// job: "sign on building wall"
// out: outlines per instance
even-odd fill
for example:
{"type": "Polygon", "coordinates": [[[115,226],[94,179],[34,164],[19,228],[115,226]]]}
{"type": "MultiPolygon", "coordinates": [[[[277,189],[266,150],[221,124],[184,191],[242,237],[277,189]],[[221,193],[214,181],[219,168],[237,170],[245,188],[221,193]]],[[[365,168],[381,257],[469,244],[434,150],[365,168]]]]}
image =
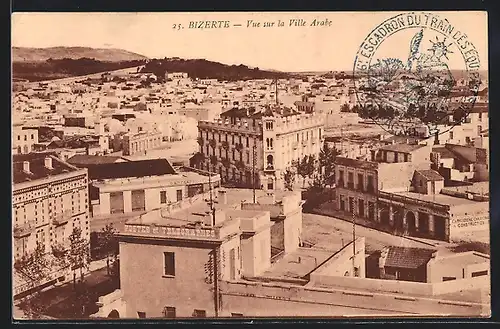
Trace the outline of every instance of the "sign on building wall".
{"type": "Polygon", "coordinates": [[[460,230],[458,231],[467,230],[473,230],[488,229],[489,221],[489,213],[480,213],[482,214],[469,215],[465,215],[456,217],[452,217],[450,225],[450,230],[460,230]]]}

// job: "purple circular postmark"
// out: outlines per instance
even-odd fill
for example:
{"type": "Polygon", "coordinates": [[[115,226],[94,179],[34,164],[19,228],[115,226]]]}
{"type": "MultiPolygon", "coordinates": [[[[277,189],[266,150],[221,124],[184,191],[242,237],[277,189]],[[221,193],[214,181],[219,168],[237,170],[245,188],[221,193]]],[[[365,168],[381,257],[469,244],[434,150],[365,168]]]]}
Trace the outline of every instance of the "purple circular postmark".
{"type": "Polygon", "coordinates": [[[358,50],[354,61],[353,78],[360,117],[373,120],[385,130],[395,135],[421,133],[432,135],[443,133],[464,122],[476,102],[477,94],[482,83],[479,55],[474,45],[465,32],[453,25],[446,19],[434,13],[420,12],[408,12],[391,17],[380,24],[365,38],[358,50]]]}

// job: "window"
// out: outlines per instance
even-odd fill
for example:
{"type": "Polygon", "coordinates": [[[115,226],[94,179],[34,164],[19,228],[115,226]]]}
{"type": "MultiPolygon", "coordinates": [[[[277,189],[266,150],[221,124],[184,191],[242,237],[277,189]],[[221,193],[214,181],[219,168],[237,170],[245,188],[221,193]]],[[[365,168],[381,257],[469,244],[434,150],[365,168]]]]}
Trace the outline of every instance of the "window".
{"type": "Polygon", "coordinates": [[[236,136],[232,135],[232,145],[236,144],[235,143],[235,137],[236,136]]]}
{"type": "Polygon", "coordinates": [[[472,272],[471,275],[473,277],[488,275],[488,270],[483,270],[485,271],[472,272]]]}
{"type": "Polygon", "coordinates": [[[139,318],[146,318],[146,313],[144,312],[137,312],[139,318]]]}
{"type": "Polygon", "coordinates": [[[164,252],[164,275],[167,276],[175,276],[175,254],[172,252],[164,252]]]}
{"type": "Polygon", "coordinates": [[[363,191],[364,187],[364,179],[363,174],[358,174],[358,190],[363,191]]]}
{"type": "Polygon", "coordinates": [[[246,137],[246,147],[249,147],[249,139],[250,138],[246,137]]]}
{"type": "Polygon", "coordinates": [[[449,139],[452,140],[453,138],[453,132],[451,132],[453,131],[449,132],[449,139]]]}
{"type": "Polygon", "coordinates": [[[163,204],[167,203],[167,196],[166,191],[160,191],[160,200],[161,204],[163,204]]]}
{"type": "Polygon", "coordinates": [[[456,280],[456,277],[444,277],[442,278],[443,282],[445,281],[449,281],[456,280]]]}
{"type": "Polygon", "coordinates": [[[234,317],[243,317],[243,314],[241,313],[231,313],[231,316],[234,317]]]}
{"type": "Polygon", "coordinates": [[[204,310],[195,309],[193,313],[194,318],[195,317],[202,318],[206,317],[206,311],[204,310]]]}
{"type": "Polygon", "coordinates": [[[176,193],[177,197],[177,201],[181,201],[183,197],[183,195],[182,190],[177,190],[176,193]]]}
{"type": "Polygon", "coordinates": [[[176,309],[175,307],[165,306],[163,312],[163,316],[166,318],[175,318],[176,316],[176,309]]]}

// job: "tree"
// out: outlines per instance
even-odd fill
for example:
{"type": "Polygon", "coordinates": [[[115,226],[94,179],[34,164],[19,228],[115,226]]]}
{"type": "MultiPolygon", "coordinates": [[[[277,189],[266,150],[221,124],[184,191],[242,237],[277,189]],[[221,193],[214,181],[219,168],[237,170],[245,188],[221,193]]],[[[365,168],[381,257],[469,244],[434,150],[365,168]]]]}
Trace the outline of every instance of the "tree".
{"type": "MultiPolygon", "coordinates": [[[[47,259],[45,252],[45,246],[37,242],[37,245],[34,251],[22,257],[14,262],[14,269],[16,272],[29,286],[34,287],[38,286],[48,279],[50,274],[50,263],[47,259]]],[[[47,309],[47,305],[38,298],[39,294],[40,293],[36,292],[31,294],[23,299],[20,306],[23,311],[28,318],[33,319],[41,318],[47,309]]]]}
{"type": "Polygon", "coordinates": [[[319,155],[319,164],[322,180],[323,185],[333,185],[335,178],[335,164],[336,158],[339,153],[337,149],[330,147],[325,143],[319,155]]]}
{"type": "Polygon", "coordinates": [[[314,168],[315,160],[313,156],[307,156],[307,155],[299,162],[298,163],[297,168],[297,172],[303,179],[303,188],[305,185],[305,178],[310,177],[311,177],[314,172],[314,168]]]}
{"type": "Polygon", "coordinates": [[[107,224],[102,230],[99,239],[98,238],[99,248],[106,254],[107,274],[110,275],[110,257],[113,256],[115,260],[118,252],[117,248],[116,231],[112,224],[107,224]]]}
{"type": "Polygon", "coordinates": [[[287,190],[292,191],[295,181],[295,174],[292,170],[288,169],[286,169],[286,170],[283,174],[284,183],[286,191],[287,190]]]}
{"type": "Polygon", "coordinates": [[[74,227],[72,232],[70,236],[69,235],[70,247],[68,257],[69,264],[71,265],[71,269],[73,272],[73,279],[75,289],[76,287],[76,270],[80,269],[81,280],[83,283],[84,275],[83,270],[89,268],[90,260],[90,249],[89,242],[82,237],[82,230],[78,227],[74,227]]]}

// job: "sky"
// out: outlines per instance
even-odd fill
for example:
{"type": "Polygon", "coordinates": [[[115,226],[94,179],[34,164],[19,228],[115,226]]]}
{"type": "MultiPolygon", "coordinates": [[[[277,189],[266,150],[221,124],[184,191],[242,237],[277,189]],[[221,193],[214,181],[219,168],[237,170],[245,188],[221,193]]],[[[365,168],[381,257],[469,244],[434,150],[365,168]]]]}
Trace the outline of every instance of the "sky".
{"type": "MultiPolygon", "coordinates": [[[[78,46],[100,48],[118,48],[138,53],[151,58],[176,57],[185,58],[203,58],[228,64],[244,64],[249,66],[290,72],[309,71],[351,70],[359,47],[372,30],[385,20],[400,13],[396,12],[304,12],[241,13],[13,13],[12,18],[12,46],[41,48],[60,46],[78,46]],[[216,20],[230,21],[230,28],[215,28],[209,29],[189,28],[189,22],[216,20]],[[331,21],[331,26],[309,26],[314,19],[331,21]],[[303,19],[307,26],[289,26],[291,19],[303,19]],[[259,27],[247,27],[248,20],[261,23],[259,27]],[[275,22],[273,27],[263,27],[264,22],[275,22]],[[285,25],[278,28],[278,20],[284,21],[285,25]]],[[[483,12],[438,12],[439,17],[445,18],[458,30],[465,34],[474,45],[478,53],[482,68],[487,68],[487,14],[483,12]]],[[[379,48],[389,54],[403,58],[408,55],[409,43],[415,30],[407,29],[388,38],[379,48]]],[[[454,44],[455,50],[450,61],[456,63],[458,70],[464,61],[457,60],[458,46],[454,44]]],[[[435,37],[431,31],[423,37],[428,44],[435,37]]]]}

